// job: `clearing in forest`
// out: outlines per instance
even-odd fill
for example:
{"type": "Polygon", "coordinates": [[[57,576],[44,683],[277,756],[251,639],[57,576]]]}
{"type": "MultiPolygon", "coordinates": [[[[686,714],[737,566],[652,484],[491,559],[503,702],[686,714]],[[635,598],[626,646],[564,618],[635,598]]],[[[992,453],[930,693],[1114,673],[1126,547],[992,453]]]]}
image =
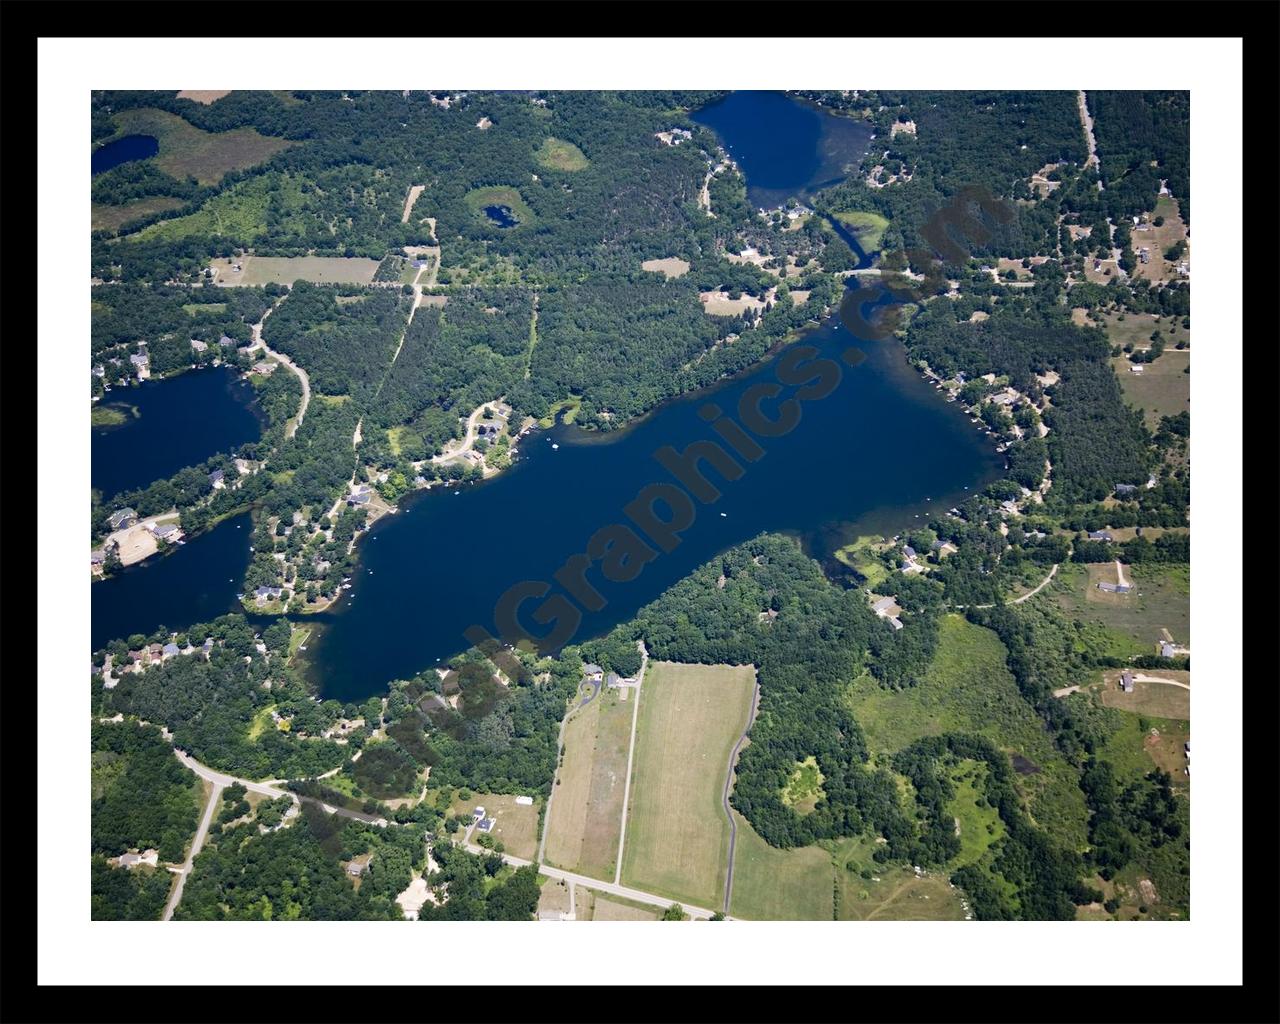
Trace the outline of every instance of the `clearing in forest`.
{"type": "Polygon", "coordinates": [[[754,691],[754,667],[650,662],[641,691],[622,875],[623,884],[698,905],[716,907],[723,902],[730,833],[722,802],[730,755],[746,723],[754,691]]]}

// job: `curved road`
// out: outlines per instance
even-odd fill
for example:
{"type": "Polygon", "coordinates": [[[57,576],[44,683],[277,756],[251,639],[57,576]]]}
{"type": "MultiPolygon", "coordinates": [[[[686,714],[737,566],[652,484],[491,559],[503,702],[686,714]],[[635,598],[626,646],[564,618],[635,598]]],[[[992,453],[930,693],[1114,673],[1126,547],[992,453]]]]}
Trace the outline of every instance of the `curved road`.
{"type": "MultiPolygon", "coordinates": [[[[1012,604],[1020,604],[1033,597],[1049,584],[1056,574],[1059,564],[1054,564],[1045,579],[1033,589],[1027,593],[1011,601],[1012,604]]],[[[970,607],[977,609],[989,609],[997,606],[994,604],[981,604],[970,607]]],[[[961,605],[952,605],[953,610],[964,610],[971,606],[961,605]]]]}
{"type": "Polygon", "coordinates": [[[760,693],[758,678],[754,684],[752,701],[742,734],[730,754],[725,782],[722,795],[722,804],[730,826],[730,837],[727,874],[725,888],[723,914],[729,915],[732,890],[737,828],[729,803],[729,797],[732,786],[735,766],[737,759],[757,712],[760,693]]]}
{"type": "Polygon", "coordinates": [[[262,319],[251,328],[255,345],[261,347],[265,352],[285,365],[300,379],[303,392],[302,399],[297,415],[286,425],[285,438],[292,438],[303,420],[311,398],[311,390],[307,373],[287,356],[270,348],[262,338],[261,332],[266,319],[285,299],[283,295],[273,306],[264,313],[262,319]]]}

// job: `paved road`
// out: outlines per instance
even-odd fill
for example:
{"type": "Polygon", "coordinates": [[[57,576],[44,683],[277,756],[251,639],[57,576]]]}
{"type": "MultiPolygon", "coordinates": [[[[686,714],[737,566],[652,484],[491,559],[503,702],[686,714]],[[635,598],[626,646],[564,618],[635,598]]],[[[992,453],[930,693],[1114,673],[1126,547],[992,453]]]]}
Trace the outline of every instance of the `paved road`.
{"type": "Polygon", "coordinates": [[[191,846],[189,854],[178,873],[178,877],[166,904],[161,921],[169,921],[182,896],[186,879],[190,874],[194,860],[204,845],[212,820],[214,812],[221,800],[223,785],[214,782],[205,810],[191,846]]]}
{"type": "Polygon", "coordinates": [[[629,786],[631,777],[640,699],[643,680],[648,660],[647,651],[642,641],[637,640],[637,645],[641,651],[642,663],[634,691],[633,719],[631,728],[626,775],[624,783],[624,796],[621,815],[621,826],[614,884],[619,885],[622,865],[629,796],[629,786]]]}
{"type": "Polygon", "coordinates": [[[735,765],[757,711],[760,693],[758,678],[754,684],[752,701],[743,731],[730,755],[722,796],[722,804],[730,826],[730,838],[723,912],[728,915],[731,901],[737,832],[736,821],[730,808],[729,797],[733,781],[735,765]]]}

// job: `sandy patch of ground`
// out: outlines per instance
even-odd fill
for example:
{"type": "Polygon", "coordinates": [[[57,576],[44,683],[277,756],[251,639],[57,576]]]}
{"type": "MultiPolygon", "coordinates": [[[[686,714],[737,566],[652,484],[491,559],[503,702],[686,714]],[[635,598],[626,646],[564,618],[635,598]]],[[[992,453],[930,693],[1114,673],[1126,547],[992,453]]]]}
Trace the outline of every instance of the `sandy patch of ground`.
{"type": "Polygon", "coordinates": [[[177,98],[186,98],[202,104],[208,105],[229,94],[232,90],[182,90],[177,93],[177,98]]]}
{"type": "Polygon", "coordinates": [[[412,185],[408,192],[402,215],[402,223],[407,223],[413,207],[419,197],[425,189],[426,185],[412,185]]]}
{"type": "Polygon", "coordinates": [[[811,290],[801,289],[794,289],[790,291],[791,298],[796,305],[800,305],[807,302],[811,294],[811,290]]]}
{"type": "Polygon", "coordinates": [[[1055,163],[1047,164],[1031,176],[1030,183],[1031,188],[1042,198],[1060,186],[1061,182],[1049,180],[1047,176],[1060,165],[1055,163]]]}
{"type": "Polygon", "coordinates": [[[891,138],[901,133],[917,136],[917,127],[914,121],[909,121],[903,122],[895,122],[891,127],[891,138]]]}
{"type": "Polygon", "coordinates": [[[370,284],[381,261],[375,259],[336,257],[279,257],[245,256],[238,259],[216,259],[211,265],[216,273],[215,283],[219,286],[263,285],[271,282],[291,285],[299,279],[318,284],[346,283],[370,284]],[[237,263],[241,269],[235,270],[237,263]]]}
{"type": "Polygon", "coordinates": [[[740,265],[749,263],[761,267],[772,258],[759,252],[755,248],[747,247],[740,253],[725,252],[724,256],[729,262],[740,265]]]}
{"type": "Polygon", "coordinates": [[[1042,387],[1048,387],[1057,383],[1061,376],[1055,371],[1050,370],[1043,374],[1037,374],[1036,378],[1042,387]]]}
{"type": "Polygon", "coordinates": [[[437,295],[421,294],[417,305],[425,307],[444,307],[447,303],[448,299],[448,295],[437,295]]]}
{"type": "Polygon", "coordinates": [[[990,315],[985,312],[980,310],[975,310],[971,315],[968,322],[980,322],[988,319],[990,315]]]}
{"type": "Polygon", "coordinates": [[[651,259],[643,261],[641,265],[642,269],[646,271],[663,273],[668,279],[677,278],[689,271],[690,265],[687,261],[672,257],[673,258],[651,259]]]}
{"type": "Polygon", "coordinates": [[[738,316],[748,309],[757,311],[762,310],[766,303],[775,301],[776,288],[770,288],[764,299],[744,293],[736,300],[729,298],[729,293],[724,291],[700,292],[700,298],[707,314],[722,316],[738,316]]]}
{"type": "Polygon", "coordinates": [[[136,564],[156,553],[158,549],[157,540],[147,528],[160,523],[178,523],[177,512],[171,511],[164,514],[147,518],[128,528],[111,533],[107,539],[106,544],[115,543],[119,546],[119,554],[122,565],[136,564]]]}

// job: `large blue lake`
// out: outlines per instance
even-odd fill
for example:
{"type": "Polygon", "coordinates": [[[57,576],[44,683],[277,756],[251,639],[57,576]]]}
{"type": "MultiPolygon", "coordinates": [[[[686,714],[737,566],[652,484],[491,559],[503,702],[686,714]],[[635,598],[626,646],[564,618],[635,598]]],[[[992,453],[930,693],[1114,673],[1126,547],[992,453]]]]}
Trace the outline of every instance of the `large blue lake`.
{"type": "Polygon", "coordinates": [[[91,157],[91,173],[95,175],[111,169],[124,163],[144,159],[155,156],[159,150],[158,140],[152,136],[136,134],[126,136],[106,144],[93,151],[91,157]]]}
{"type": "MultiPolygon", "coordinates": [[[[712,402],[735,419],[739,397],[754,384],[774,381],[786,350],[735,379],[664,404],[633,428],[601,437],[564,424],[526,437],[517,464],[491,481],[425,492],[379,522],[360,544],[361,562],[352,589],[308,642],[309,668],[325,695],[351,701],[381,691],[393,679],[408,677],[470,646],[463,631],[476,624],[496,634],[494,607],[507,588],[522,581],[547,581],[600,527],[627,522],[623,509],[645,485],[673,480],[653,454],[666,444],[680,450],[700,439],[717,439],[701,412],[712,402]]],[[[767,530],[799,536],[811,553],[824,559],[861,531],[906,528],[996,477],[1004,463],[956,405],[947,403],[907,365],[900,343],[860,341],[833,315],[804,340],[833,361],[853,345],[867,356],[857,367],[842,366],[839,384],[829,396],[806,403],[798,425],[782,437],[760,439],[766,453],[731,483],[708,471],[723,495],[716,503],[698,506],[697,516],[672,552],[660,554],[631,582],[608,584],[594,568],[587,577],[607,600],[602,610],[586,613],[574,640],[604,633],[717,553],[767,530]]],[[[786,197],[803,193],[835,165],[824,155],[839,138],[849,160],[850,127],[869,135],[866,127],[774,94],[737,94],[701,115],[723,134],[747,174],[765,157],[770,188],[786,197]],[[789,153],[768,165],[768,140],[784,140],[789,153]]],[[[95,638],[153,629],[159,621],[180,629],[189,591],[214,594],[226,578],[240,579],[249,555],[217,531],[186,546],[227,544],[226,563],[194,567],[120,596],[130,601],[107,630],[99,630],[95,600],[95,638]]],[[[539,602],[530,601],[522,618],[532,632],[546,632],[529,617],[539,602]]],[[[761,206],[774,201],[752,194],[761,206]]]]}
{"type": "Polygon", "coordinates": [[[253,389],[236,371],[226,366],[190,371],[171,378],[108,391],[99,403],[124,411],[127,420],[119,426],[93,428],[91,458],[92,487],[101,490],[104,500],[119,492],[145,486],[220,452],[229,452],[261,437],[261,423],[255,410],[253,389]]]}

